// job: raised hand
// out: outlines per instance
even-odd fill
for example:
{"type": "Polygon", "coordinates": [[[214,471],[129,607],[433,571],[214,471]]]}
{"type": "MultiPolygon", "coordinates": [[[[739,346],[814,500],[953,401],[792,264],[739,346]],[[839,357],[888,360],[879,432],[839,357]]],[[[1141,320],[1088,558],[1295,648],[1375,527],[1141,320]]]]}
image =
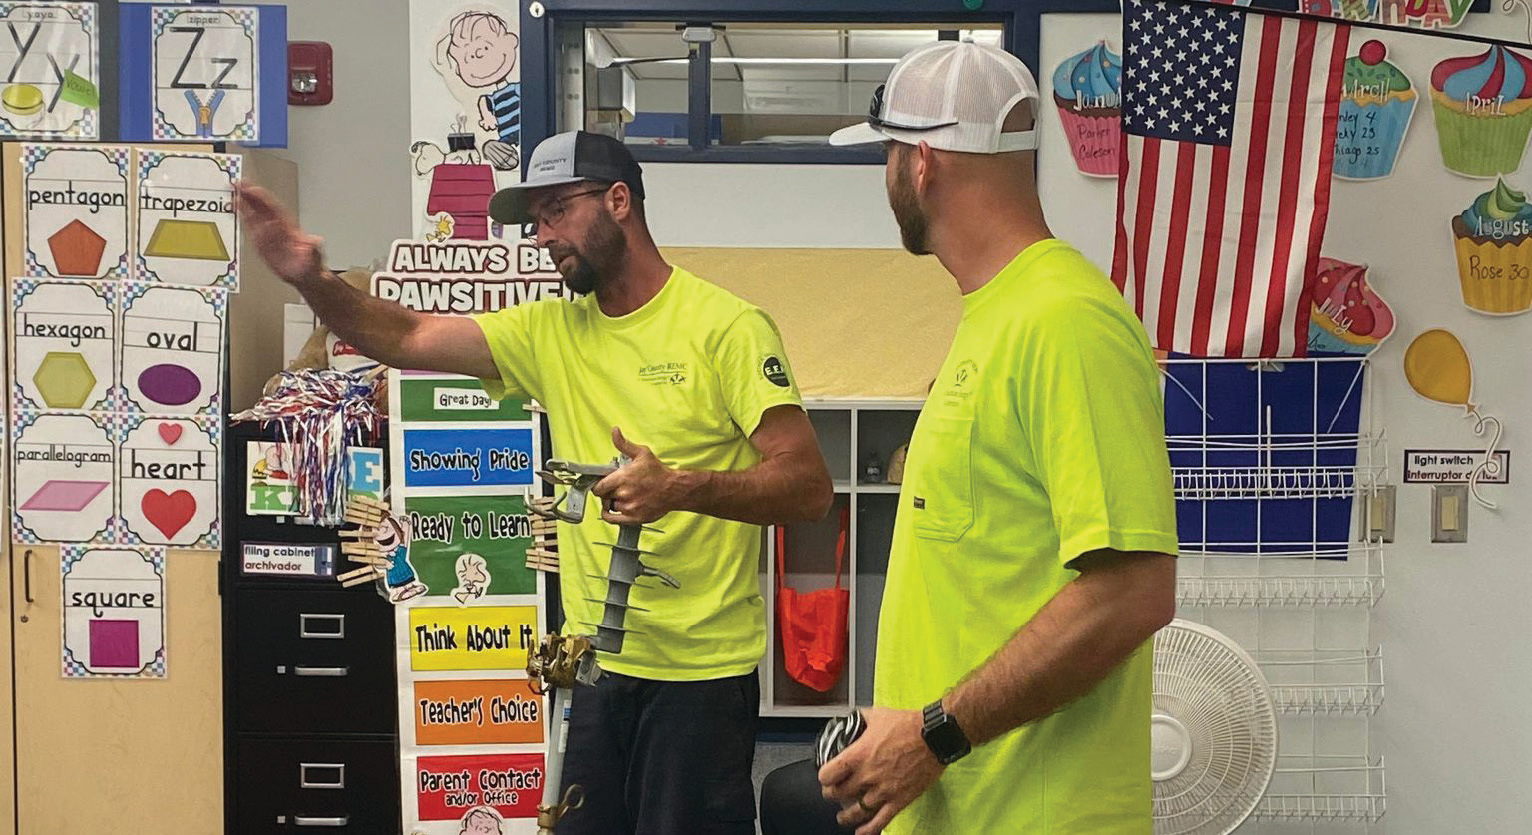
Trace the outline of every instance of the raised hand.
{"type": "Polygon", "coordinates": [[[280,203],[267,190],[245,183],[235,185],[238,212],[243,224],[247,238],[270,268],[283,280],[293,284],[319,276],[323,271],[322,239],[303,231],[280,203]]]}

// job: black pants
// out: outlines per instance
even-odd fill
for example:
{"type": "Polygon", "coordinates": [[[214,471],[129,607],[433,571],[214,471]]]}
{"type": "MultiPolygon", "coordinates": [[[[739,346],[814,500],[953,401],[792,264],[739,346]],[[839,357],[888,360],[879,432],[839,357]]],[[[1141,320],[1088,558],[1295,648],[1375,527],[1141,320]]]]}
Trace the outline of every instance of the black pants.
{"type": "Polygon", "coordinates": [[[840,809],[839,805],[823,797],[815,763],[811,760],[803,760],[775,769],[766,776],[761,790],[761,822],[763,835],[845,835],[853,830],[841,828],[836,819],[840,809]]]}
{"type": "Polygon", "coordinates": [[[608,673],[593,687],[574,688],[563,785],[580,784],[585,791],[584,806],[567,814],[556,829],[562,835],[754,835],[755,801],[751,778],[759,705],[759,683],[755,672],[743,676],[699,682],[661,682],[608,673]]]}

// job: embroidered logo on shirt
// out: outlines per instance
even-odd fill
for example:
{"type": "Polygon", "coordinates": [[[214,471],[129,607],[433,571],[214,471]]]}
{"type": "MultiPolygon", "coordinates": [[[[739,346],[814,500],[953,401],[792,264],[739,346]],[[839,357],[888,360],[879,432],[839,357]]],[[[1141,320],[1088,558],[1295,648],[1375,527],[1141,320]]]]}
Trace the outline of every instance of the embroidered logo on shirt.
{"type": "Polygon", "coordinates": [[[963,360],[957,367],[953,374],[950,385],[944,393],[945,402],[950,406],[955,406],[964,402],[973,395],[979,373],[976,363],[970,360],[963,360]]]}
{"type": "Polygon", "coordinates": [[[782,361],[774,356],[767,356],[762,364],[762,373],[767,380],[777,386],[785,388],[791,386],[782,361]]]}
{"type": "Polygon", "coordinates": [[[685,382],[688,378],[689,364],[682,362],[653,363],[639,368],[639,379],[643,382],[655,385],[678,385],[685,382]]]}

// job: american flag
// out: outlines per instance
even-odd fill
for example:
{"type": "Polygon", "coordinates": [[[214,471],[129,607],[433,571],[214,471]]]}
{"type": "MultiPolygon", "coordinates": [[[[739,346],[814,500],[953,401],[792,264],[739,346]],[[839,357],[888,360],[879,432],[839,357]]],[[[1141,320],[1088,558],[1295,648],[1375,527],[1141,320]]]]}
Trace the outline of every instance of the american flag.
{"type": "Polygon", "coordinates": [[[1302,355],[1306,348],[1310,306],[1307,281],[1317,261],[1327,218],[1336,122],[1349,26],[1264,14],[1233,6],[1153,0],[1127,0],[1124,9],[1124,70],[1121,94],[1123,141],[1113,279],[1134,306],[1156,348],[1197,356],[1274,357],[1302,355]]]}

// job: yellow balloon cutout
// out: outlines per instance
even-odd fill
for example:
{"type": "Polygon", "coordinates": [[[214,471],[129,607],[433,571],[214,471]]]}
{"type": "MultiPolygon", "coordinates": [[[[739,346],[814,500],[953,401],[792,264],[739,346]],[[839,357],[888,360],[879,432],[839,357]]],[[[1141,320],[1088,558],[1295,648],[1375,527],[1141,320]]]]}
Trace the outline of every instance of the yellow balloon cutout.
{"type": "Polygon", "coordinates": [[[1462,344],[1455,335],[1445,329],[1432,329],[1418,335],[1407,349],[1404,361],[1406,378],[1413,389],[1423,397],[1445,404],[1462,406],[1471,411],[1472,371],[1469,358],[1462,344]]]}

